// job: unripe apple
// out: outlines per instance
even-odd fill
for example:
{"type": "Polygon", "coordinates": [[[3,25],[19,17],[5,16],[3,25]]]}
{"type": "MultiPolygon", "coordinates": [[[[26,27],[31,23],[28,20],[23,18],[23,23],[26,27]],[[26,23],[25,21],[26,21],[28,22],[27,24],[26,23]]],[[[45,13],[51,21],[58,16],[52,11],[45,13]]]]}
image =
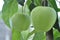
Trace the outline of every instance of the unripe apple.
{"type": "Polygon", "coordinates": [[[27,30],[30,24],[30,20],[29,16],[22,14],[17,13],[16,15],[15,13],[14,17],[13,15],[11,19],[12,19],[12,28],[18,31],[22,31],[27,30]]]}
{"type": "Polygon", "coordinates": [[[56,13],[56,12],[53,8],[49,7],[45,7],[39,6],[35,8],[34,8],[31,13],[32,23],[34,27],[36,32],[46,32],[52,28],[56,20],[56,16],[57,18],[56,13]]]}

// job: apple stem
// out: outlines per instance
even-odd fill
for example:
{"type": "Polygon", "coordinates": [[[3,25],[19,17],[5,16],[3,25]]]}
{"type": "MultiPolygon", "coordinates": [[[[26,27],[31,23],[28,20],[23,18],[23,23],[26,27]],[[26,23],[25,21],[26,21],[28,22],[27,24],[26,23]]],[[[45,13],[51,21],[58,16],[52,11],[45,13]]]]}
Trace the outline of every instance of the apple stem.
{"type": "Polygon", "coordinates": [[[22,14],[23,12],[23,5],[22,7],[22,14]]]}
{"type": "Polygon", "coordinates": [[[42,6],[48,6],[47,0],[42,0],[42,6]]]}

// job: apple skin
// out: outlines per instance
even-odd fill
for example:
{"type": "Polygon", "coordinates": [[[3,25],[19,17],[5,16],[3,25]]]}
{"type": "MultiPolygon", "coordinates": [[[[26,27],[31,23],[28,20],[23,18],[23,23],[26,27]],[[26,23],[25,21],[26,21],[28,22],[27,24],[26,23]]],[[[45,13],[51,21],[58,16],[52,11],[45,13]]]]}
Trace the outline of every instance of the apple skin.
{"type": "Polygon", "coordinates": [[[18,31],[23,31],[28,29],[30,25],[30,20],[29,16],[22,14],[16,13],[18,14],[13,15],[11,19],[12,21],[12,29],[14,29],[18,31]]]}
{"type": "Polygon", "coordinates": [[[31,19],[32,17],[31,21],[32,19],[32,23],[34,27],[36,32],[46,32],[50,30],[53,26],[55,23],[57,17],[56,12],[53,8],[49,7],[37,6],[39,7],[34,8],[31,13],[31,19]]]}

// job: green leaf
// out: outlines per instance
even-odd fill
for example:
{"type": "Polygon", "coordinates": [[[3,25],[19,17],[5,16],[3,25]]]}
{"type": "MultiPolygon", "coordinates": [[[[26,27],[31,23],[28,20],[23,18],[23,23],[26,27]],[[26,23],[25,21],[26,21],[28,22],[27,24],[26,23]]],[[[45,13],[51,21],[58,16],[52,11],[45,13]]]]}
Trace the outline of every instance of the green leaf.
{"type": "Polygon", "coordinates": [[[21,33],[24,40],[25,40],[29,39],[27,37],[30,32],[28,31],[30,30],[25,30],[27,31],[22,31],[21,33]]]}
{"type": "Polygon", "coordinates": [[[58,30],[54,29],[54,33],[53,31],[54,36],[54,40],[55,40],[59,39],[60,35],[60,31],[59,33],[58,30]]]}
{"type": "Polygon", "coordinates": [[[18,4],[16,0],[12,0],[8,2],[8,1],[5,0],[5,2],[2,9],[2,17],[6,25],[8,25],[10,28],[9,19],[13,14],[17,12],[18,8],[18,4]],[[6,3],[7,2],[9,3],[6,3]]]}
{"type": "Polygon", "coordinates": [[[31,0],[27,0],[26,4],[28,5],[28,8],[32,2],[31,0]]]}
{"type": "Polygon", "coordinates": [[[58,8],[55,0],[48,0],[50,6],[54,8],[56,11],[57,13],[58,9],[58,8]]]}
{"type": "Polygon", "coordinates": [[[28,34],[28,38],[29,37],[36,32],[35,31],[35,30],[34,30],[28,34]]]}
{"type": "Polygon", "coordinates": [[[56,40],[60,40],[60,37],[57,37],[56,40]]]}
{"type": "Polygon", "coordinates": [[[44,32],[37,32],[39,33],[35,33],[35,35],[33,39],[34,40],[46,40],[45,37],[44,32]]]}
{"type": "Polygon", "coordinates": [[[21,32],[17,32],[16,30],[12,30],[12,40],[23,40],[23,38],[21,34],[21,32]]]}
{"type": "Polygon", "coordinates": [[[7,4],[13,0],[3,0],[5,4],[6,2],[7,4]]]}
{"type": "Polygon", "coordinates": [[[42,0],[34,0],[34,4],[37,6],[41,6],[42,0]]]}
{"type": "Polygon", "coordinates": [[[60,12],[60,8],[58,8],[58,12],[60,12]]]}

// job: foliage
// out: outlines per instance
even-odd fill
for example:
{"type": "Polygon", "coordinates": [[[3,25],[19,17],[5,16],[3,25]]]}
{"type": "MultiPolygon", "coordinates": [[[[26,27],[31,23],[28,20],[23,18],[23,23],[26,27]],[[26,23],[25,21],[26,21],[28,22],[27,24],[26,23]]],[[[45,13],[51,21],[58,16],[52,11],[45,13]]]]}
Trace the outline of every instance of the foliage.
{"type": "MultiPolygon", "coordinates": [[[[42,30],[43,32],[40,32],[41,29],[40,29],[40,27],[42,27],[43,29],[49,29],[47,31],[49,31],[53,27],[54,23],[49,23],[49,21],[52,22],[53,20],[50,21],[50,18],[47,16],[47,14],[50,16],[51,16],[52,19],[54,19],[54,22],[55,22],[56,19],[53,18],[56,18],[56,15],[54,16],[54,15],[52,15],[52,14],[56,14],[58,11],[60,11],[59,8],[58,9],[55,0],[47,0],[48,3],[48,7],[46,6],[46,8],[44,9],[44,7],[42,6],[42,2],[46,2],[42,0],[27,0],[26,3],[24,4],[25,0],[4,0],[4,4],[2,9],[2,16],[0,15],[0,17],[2,17],[3,20],[4,20],[5,23],[10,29],[12,29],[12,40],[28,40],[28,39],[32,34],[36,34],[34,35],[32,40],[46,40],[46,35],[45,34],[46,34],[46,31],[42,30]],[[34,4],[32,5],[31,9],[32,7],[35,8],[35,7],[38,7],[38,6],[41,7],[40,9],[39,8],[36,9],[35,12],[34,9],[31,10],[29,8],[31,4],[34,4]],[[51,15],[49,15],[51,13],[50,11],[48,12],[48,10],[50,10],[50,9],[46,10],[49,7],[50,8],[52,7],[54,10],[51,10],[52,11],[52,14],[51,15]],[[35,26],[33,25],[35,21],[37,26],[36,27],[38,27],[39,26],[39,28],[35,29],[35,26]],[[32,28],[30,28],[30,26],[29,26],[31,23],[34,29],[33,31],[31,31],[32,28]],[[42,19],[42,21],[41,22],[43,22],[42,24],[40,22],[39,25],[38,24],[39,21],[42,19]],[[40,25],[46,25],[45,27],[40,26],[40,25]],[[34,11],[33,13],[33,15],[31,16],[33,10],[34,11]],[[47,19],[44,20],[45,17],[47,17],[47,19]],[[46,23],[44,24],[45,21],[48,22],[48,23],[46,23]],[[39,32],[36,32],[35,30],[39,31],[39,32]],[[45,14],[43,12],[45,11],[46,12],[45,14]],[[40,16],[42,15],[43,16],[42,18],[40,16]],[[38,22],[36,21],[35,20],[39,20],[38,22]],[[49,27],[49,28],[45,28],[45,27],[49,27]],[[35,18],[33,19],[32,16],[35,18]],[[42,13],[39,12],[42,11],[42,13]],[[47,26],[47,25],[50,25],[50,26],[47,26]],[[20,7],[20,5],[22,6],[20,7]],[[33,7],[33,5],[35,6],[33,7]],[[21,14],[23,15],[21,16],[21,14]],[[29,17],[27,18],[27,16],[29,17]],[[37,19],[37,17],[39,18],[37,19]],[[17,4],[20,4],[20,5],[17,4]],[[46,15],[46,16],[43,15],[46,15]],[[44,20],[44,23],[43,20],[44,20]],[[12,25],[12,28],[11,28],[12,25]],[[55,12],[54,11],[55,10],[55,12]],[[57,12],[55,13],[55,12],[57,12]],[[40,15],[40,14],[42,14],[40,15]],[[16,15],[14,16],[14,15],[16,15]],[[13,19],[11,20],[11,19],[13,19]],[[34,20],[32,21],[32,20],[34,20]],[[27,26],[27,25],[29,25],[27,26]],[[18,29],[16,30],[16,29],[18,29]],[[42,9],[41,8],[42,8],[42,9]],[[40,10],[41,9],[41,10],[40,10]],[[46,11],[45,10],[46,10],[46,11]],[[18,14],[19,13],[19,14],[18,14]],[[46,13],[47,13],[47,14],[46,13]],[[49,13],[49,14],[48,14],[49,13]],[[17,14],[18,14],[18,15],[17,14]],[[43,17],[44,17],[44,18],[43,17]],[[42,18],[43,18],[43,19],[42,18]],[[48,20],[49,20],[49,21],[48,20]],[[25,24],[24,24],[25,23],[25,24]],[[52,26],[51,25],[52,25],[52,26]],[[51,27],[51,28],[50,27],[51,27]],[[18,31],[17,31],[18,30],[18,31]]],[[[54,33],[54,40],[60,40],[60,33],[56,29],[53,29],[53,33],[54,33]]],[[[45,3],[44,4],[45,5],[45,3]]]]}
{"type": "Polygon", "coordinates": [[[9,20],[10,17],[14,15],[12,14],[15,14],[18,9],[18,5],[16,0],[11,0],[9,1],[5,0],[2,10],[2,17],[5,23],[10,27],[9,20]]]}

